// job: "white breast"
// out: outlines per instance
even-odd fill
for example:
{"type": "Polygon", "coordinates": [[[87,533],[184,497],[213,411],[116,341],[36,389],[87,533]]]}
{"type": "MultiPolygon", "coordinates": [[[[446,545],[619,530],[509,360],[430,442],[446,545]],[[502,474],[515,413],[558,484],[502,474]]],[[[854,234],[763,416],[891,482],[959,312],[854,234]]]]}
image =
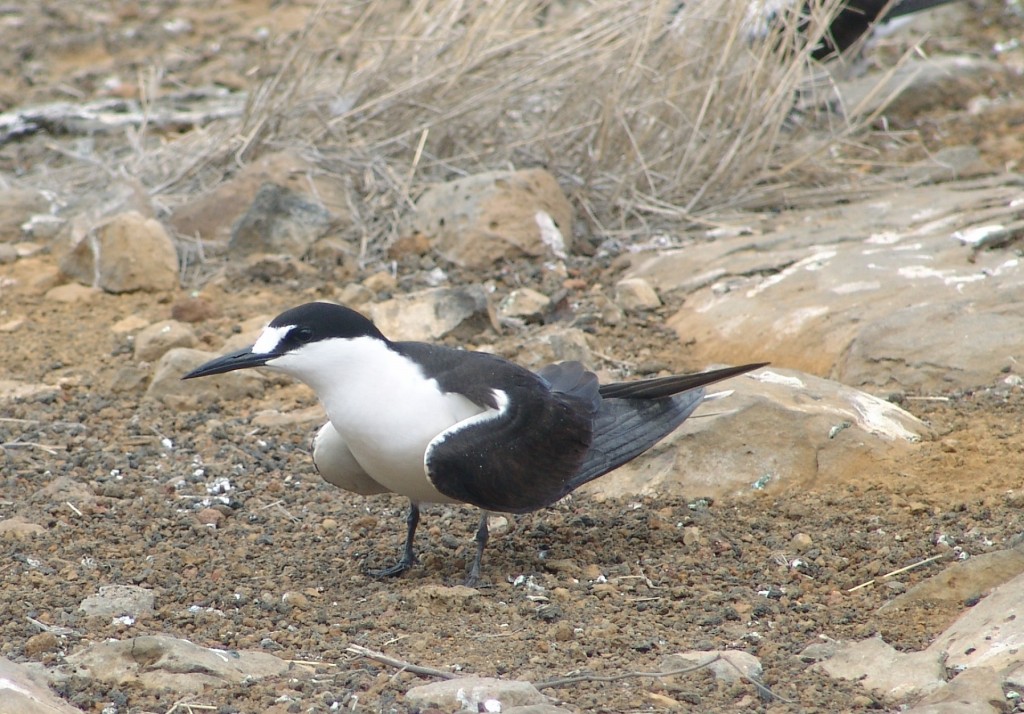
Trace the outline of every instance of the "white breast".
{"type": "Polygon", "coordinates": [[[377,338],[360,338],[327,340],[306,345],[301,351],[275,359],[268,365],[297,377],[314,389],[324,406],[332,425],[357,462],[371,479],[387,489],[421,502],[451,502],[431,485],[425,473],[424,455],[428,445],[435,437],[456,424],[486,410],[460,395],[442,392],[434,380],[426,378],[416,364],[390,349],[377,338]]]}

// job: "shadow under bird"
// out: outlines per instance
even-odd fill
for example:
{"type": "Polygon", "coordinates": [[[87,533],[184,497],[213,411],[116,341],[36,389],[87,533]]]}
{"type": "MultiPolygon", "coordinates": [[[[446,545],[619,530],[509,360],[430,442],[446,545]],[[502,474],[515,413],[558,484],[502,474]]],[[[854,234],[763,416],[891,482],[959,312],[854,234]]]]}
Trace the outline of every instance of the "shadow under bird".
{"type": "Polygon", "coordinates": [[[259,366],[288,374],[314,389],[329,418],[313,439],[313,461],[319,473],[328,483],[358,494],[398,493],[411,499],[404,552],[396,565],[370,574],[377,576],[398,575],[415,563],[413,542],[422,503],[465,503],[483,509],[476,535],[476,553],[466,583],[475,584],[488,535],[487,512],[525,513],[549,506],[583,485],[636,458],[678,427],[705,398],[705,386],[764,366],[751,364],[700,373],[600,385],[597,376],[575,361],[549,365],[535,373],[498,356],[429,344],[388,340],[369,319],[351,309],[331,303],[313,302],[287,310],[272,320],[253,345],[208,362],[182,377],[188,379],[259,366]]]}

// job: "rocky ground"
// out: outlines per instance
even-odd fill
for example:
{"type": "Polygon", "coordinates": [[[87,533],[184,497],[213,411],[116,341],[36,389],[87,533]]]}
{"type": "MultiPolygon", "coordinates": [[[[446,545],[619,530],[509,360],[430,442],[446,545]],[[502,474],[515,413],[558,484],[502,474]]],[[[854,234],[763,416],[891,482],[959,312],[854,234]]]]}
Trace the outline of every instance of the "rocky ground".
{"type": "MultiPolygon", "coordinates": [[[[213,257],[179,286],[116,293],[68,281],[69,262],[52,244],[19,228],[38,209],[25,194],[11,192],[4,206],[0,259],[0,654],[51,687],[67,706],[90,712],[225,712],[410,711],[425,706],[410,690],[445,673],[527,681],[568,711],[892,711],[946,682],[968,681],[957,664],[930,654],[931,679],[916,689],[871,688],[820,667],[841,645],[878,636],[894,648],[888,670],[922,671],[898,656],[925,650],[989,590],[1022,572],[1024,444],[1019,335],[1000,334],[998,365],[981,362],[973,382],[899,380],[879,386],[864,378],[851,383],[895,400],[930,427],[923,441],[874,452],[854,468],[828,469],[823,456],[811,474],[765,487],[667,486],[656,494],[596,488],[541,512],[495,522],[479,588],[462,588],[476,517],[469,508],[427,508],[419,537],[420,564],[399,580],[374,580],[365,570],[392,562],[402,539],[405,503],[399,497],[360,498],[323,484],[313,469],[307,448],[320,414],[310,391],[277,377],[198,387],[179,385],[180,364],[154,389],[166,351],[175,346],[222,353],[282,309],[313,299],[347,299],[371,308],[442,282],[455,291],[486,283],[493,315],[474,309],[440,340],[487,349],[526,362],[584,352],[610,378],[700,369],[711,359],[760,360],[834,377],[857,373],[848,358],[797,359],[827,346],[820,335],[784,349],[749,332],[747,344],[732,336],[730,355],[714,354],[711,335],[686,345],[677,313],[705,299],[700,286],[670,286],[636,254],[571,255],[561,264],[518,258],[488,272],[454,266],[413,244],[393,253],[394,263],[315,265],[255,258],[237,268],[213,257]],[[757,658],[751,679],[706,668],[659,678],[642,674],[682,668],[688,661],[671,654],[737,650],[757,658]],[[542,321],[494,318],[505,297],[525,286],[552,300],[542,321]],[[643,276],[661,291],[660,303],[645,304],[643,292],[608,288],[626,276],[643,276]],[[109,639],[129,643],[125,650],[102,649],[109,639]]],[[[136,71],[160,52],[183,86],[244,87],[252,70],[245,53],[268,50],[267,24],[286,32],[305,12],[241,3],[112,4],[88,9],[57,2],[46,12],[4,10],[0,95],[5,107],[135,92],[136,71]]],[[[970,53],[1002,68],[1001,78],[968,81],[971,102],[927,101],[892,121],[920,133],[929,152],[973,145],[957,176],[915,173],[910,184],[995,175],[998,192],[1012,190],[1024,147],[1020,92],[1005,77],[1020,77],[1022,24],[1012,5],[974,4],[928,46],[937,52],[970,53]]],[[[955,692],[950,711],[1016,711],[1024,681],[1018,670],[955,692]]],[[[0,146],[0,169],[12,179],[75,150],[74,140],[35,136],[0,146]]],[[[742,426],[753,451],[785,444],[790,421],[742,426]]],[[[1018,256],[1013,232],[990,253],[975,256],[990,273],[1018,256]]],[[[781,275],[794,261],[775,243],[777,264],[746,269],[745,280],[781,275]]],[[[1016,309],[1020,280],[1005,278],[992,301],[1016,309]]],[[[843,228],[860,239],[877,231],[867,220],[843,228]]],[[[909,159],[905,142],[892,140],[891,163],[909,159]]],[[[850,150],[858,162],[882,149],[867,144],[850,150]]]]}

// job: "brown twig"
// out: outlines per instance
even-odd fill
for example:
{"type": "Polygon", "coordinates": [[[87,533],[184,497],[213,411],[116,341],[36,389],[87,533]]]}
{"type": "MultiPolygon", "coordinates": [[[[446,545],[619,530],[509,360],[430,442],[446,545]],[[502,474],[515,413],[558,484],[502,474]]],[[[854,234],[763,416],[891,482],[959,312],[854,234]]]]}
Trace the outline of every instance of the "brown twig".
{"type": "Polygon", "coordinates": [[[438,669],[417,665],[391,657],[377,651],[357,645],[350,645],[346,648],[347,652],[416,674],[420,676],[453,679],[459,677],[456,674],[438,669]]]}
{"type": "Polygon", "coordinates": [[[626,679],[643,677],[658,678],[690,673],[708,667],[713,663],[723,659],[720,654],[706,662],[663,672],[647,672],[633,671],[612,675],[580,674],[545,681],[533,684],[537,689],[554,688],[584,682],[614,682],[626,679]]]}

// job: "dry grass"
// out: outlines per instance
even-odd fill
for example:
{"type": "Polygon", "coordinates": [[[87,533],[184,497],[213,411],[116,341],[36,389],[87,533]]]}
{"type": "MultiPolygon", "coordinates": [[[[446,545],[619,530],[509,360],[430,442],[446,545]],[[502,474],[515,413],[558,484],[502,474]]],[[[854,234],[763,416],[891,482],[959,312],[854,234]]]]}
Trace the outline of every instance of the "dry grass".
{"type": "Polygon", "coordinates": [[[550,3],[501,0],[489,3],[421,0],[400,13],[389,0],[369,2],[338,50],[313,61],[298,58],[273,80],[276,91],[252,106],[251,123],[266,126],[265,115],[275,115],[277,136],[312,136],[323,153],[351,152],[354,147],[386,162],[400,178],[408,175],[421,140],[425,139],[416,172],[422,181],[502,166],[545,165],[555,172],[601,229],[627,225],[631,219],[653,214],[683,215],[698,209],[731,204],[758,184],[780,180],[774,168],[796,157],[782,156],[789,141],[783,131],[795,97],[808,75],[807,51],[798,49],[794,18],[785,18],[776,37],[756,45],[749,42],[748,2],[693,3],[672,15],[672,2],[605,1],[566,9],[550,3]]]}
{"type": "Polygon", "coordinates": [[[141,169],[160,192],[187,194],[222,179],[232,167],[282,146],[306,151],[322,168],[351,182],[357,234],[380,246],[423,184],[483,170],[544,165],[554,172],[597,234],[637,230],[642,224],[673,222],[763,199],[766,191],[795,182],[812,183],[829,169],[826,148],[854,128],[843,121],[804,136],[790,124],[794,100],[814,72],[808,50],[838,2],[828,0],[815,9],[801,40],[796,16],[781,18],[769,39],[750,42],[749,0],[679,3],[629,0],[411,0],[369,0],[361,5],[324,0],[276,72],[252,92],[241,123],[215,127],[182,140],[173,149],[188,162],[168,160],[168,151],[150,153],[141,169]]]}

